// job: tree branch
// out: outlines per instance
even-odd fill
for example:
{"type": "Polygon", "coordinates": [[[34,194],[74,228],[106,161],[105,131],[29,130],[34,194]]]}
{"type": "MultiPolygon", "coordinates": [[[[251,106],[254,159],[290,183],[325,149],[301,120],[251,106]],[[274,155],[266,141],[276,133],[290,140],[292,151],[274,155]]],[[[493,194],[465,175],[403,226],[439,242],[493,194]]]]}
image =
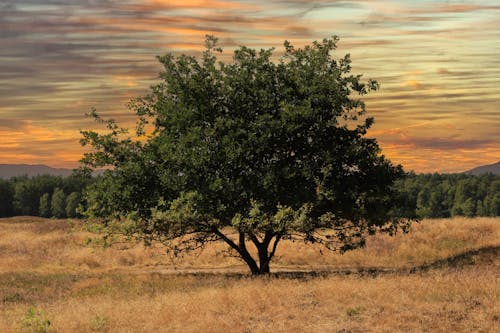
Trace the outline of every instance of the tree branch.
{"type": "Polygon", "coordinates": [[[277,247],[278,244],[281,239],[282,236],[281,235],[277,235],[272,246],[272,249],[268,257],[267,263],[265,264],[268,264],[271,260],[275,254],[277,247]]]}
{"type": "Polygon", "coordinates": [[[216,227],[215,229],[214,227],[213,232],[223,240],[231,247],[241,254],[241,248],[229,238],[219,230],[216,227]]]}
{"type": "Polygon", "coordinates": [[[213,230],[213,232],[228,244],[232,248],[236,250],[240,255],[240,256],[247,264],[253,273],[258,272],[258,267],[256,261],[252,257],[248,251],[246,247],[245,240],[245,236],[243,232],[239,232],[239,238],[240,244],[238,245],[232,240],[215,227],[213,230]]]}

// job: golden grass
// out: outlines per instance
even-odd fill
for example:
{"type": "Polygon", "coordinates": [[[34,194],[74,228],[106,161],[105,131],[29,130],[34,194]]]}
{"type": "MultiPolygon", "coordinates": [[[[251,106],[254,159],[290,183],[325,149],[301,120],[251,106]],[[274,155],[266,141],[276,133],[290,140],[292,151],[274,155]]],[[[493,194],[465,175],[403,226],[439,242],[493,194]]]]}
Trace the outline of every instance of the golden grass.
{"type": "MultiPolygon", "coordinates": [[[[146,249],[142,244],[131,245],[126,250],[103,248],[99,246],[86,245],[88,239],[97,237],[82,230],[80,221],[55,220],[25,217],[0,219],[0,271],[52,273],[59,272],[100,272],[114,270],[148,270],[162,271],[190,269],[197,270],[201,269],[212,270],[218,268],[229,269],[246,272],[247,267],[235,258],[225,256],[225,244],[211,244],[204,251],[176,258],[166,255],[164,248],[159,245],[146,249]]],[[[379,235],[368,238],[366,248],[348,252],[342,255],[331,252],[319,246],[313,246],[299,242],[282,242],[271,264],[271,269],[305,269],[324,270],[346,267],[354,268],[365,267],[406,267],[420,265],[473,249],[500,244],[500,218],[479,218],[473,219],[456,218],[452,219],[425,220],[413,226],[410,234],[399,234],[394,237],[379,235]]]]}
{"type": "MultiPolygon", "coordinates": [[[[222,257],[220,253],[223,247],[211,246],[197,256],[189,256],[173,261],[158,248],[146,249],[139,245],[127,250],[107,249],[85,246],[85,239],[91,235],[80,230],[77,220],[72,226],[63,220],[27,218],[0,219],[0,332],[14,332],[19,329],[27,310],[32,306],[44,311],[54,332],[356,332],[496,332],[500,324],[500,288],[498,251],[486,252],[487,260],[478,260],[476,265],[464,267],[451,266],[413,274],[398,272],[376,275],[331,275],[320,277],[304,275],[299,278],[279,277],[254,278],[229,272],[246,272],[246,268],[235,259],[222,257]],[[203,271],[203,274],[162,274],[172,272],[172,264],[180,271],[203,271]],[[220,274],[205,273],[215,267],[220,274]]],[[[500,245],[500,219],[472,219],[426,220],[414,226],[410,233],[392,238],[380,235],[370,238],[365,249],[353,251],[344,255],[333,254],[298,243],[283,243],[271,270],[296,269],[334,270],[340,268],[382,267],[395,269],[428,263],[473,249],[500,245]]]]}

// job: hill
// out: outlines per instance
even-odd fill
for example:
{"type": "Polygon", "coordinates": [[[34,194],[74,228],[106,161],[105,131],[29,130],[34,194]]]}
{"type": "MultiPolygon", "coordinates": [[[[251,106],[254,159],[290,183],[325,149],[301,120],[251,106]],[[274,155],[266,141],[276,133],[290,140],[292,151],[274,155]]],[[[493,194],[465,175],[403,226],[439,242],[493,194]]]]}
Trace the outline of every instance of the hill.
{"type": "Polygon", "coordinates": [[[500,175],[500,161],[498,162],[493,164],[481,166],[472,169],[464,172],[466,174],[474,175],[478,175],[488,173],[492,173],[498,175],[500,175]]]}
{"type": "Polygon", "coordinates": [[[43,165],[14,164],[0,164],[0,178],[7,179],[17,176],[21,176],[26,175],[30,177],[38,175],[48,175],[61,176],[65,177],[71,175],[73,169],[58,168],[54,168],[43,165]]]}

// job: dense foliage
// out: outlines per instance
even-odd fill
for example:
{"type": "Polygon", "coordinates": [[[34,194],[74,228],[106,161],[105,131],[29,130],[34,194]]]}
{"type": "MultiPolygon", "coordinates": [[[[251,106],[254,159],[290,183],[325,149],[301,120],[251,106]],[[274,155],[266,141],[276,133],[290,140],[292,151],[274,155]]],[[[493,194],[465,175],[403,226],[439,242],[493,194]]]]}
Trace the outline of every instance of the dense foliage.
{"type": "Polygon", "coordinates": [[[404,179],[398,181],[397,186],[399,190],[405,198],[411,210],[420,218],[432,218],[457,216],[457,215],[470,217],[479,216],[500,216],[500,176],[491,174],[486,174],[478,176],[474,176],[463,174],[410,174],[404,179]]]}
{"type": "Polygon", "coordinates": [[[377,88],[378,84],[371,80],[363,83],[361,75],[352,75],[349,55],[338,58],[333,56],[337,38],[327,39],[298,49],[286,42],[284,56],[275,60],[272,49],[257,51],[243,46],[235,50],[232,63],[222,63],[216,58],[220,52],[214,37],[208,37],[202,59],[184,55],[176,57],[170,54],[159,58],[164,68],[160,83],[152,87],[150,94],[133,102],[132,107],[138,116],[137,134],[144,139],[133,140],[112,120],[105,121],[92,111],[95,120],[106,123],[109,132],[105,134],[89,131],[83,132],[83,144],[91,145],[95,151],[86,155],[83,161],[90,167],[111,167],[86,193],[88,208],[85,213],[87,217],[96,219],[112,232],[120,232],[149,241],[158,239],[175,252],[197,248],[210,241],[223,241],[246,263],[254,274],[266,273],[281,239],[300,239],[307,242],[318,242],[333,250],[345,251],[364,245],[366,233],[383,232],[393,233],[400,227],[406,226],[408,221],[400,216],[392,183],[403,176],[402,167],[393,165],[381,154],[376,140],[364,136],[374,120],[365,116],[365,106],[360,97],[377,88]],[[256,248],[258,255],[254,259],[247,247],[248,243],[256,248]]]}
{"type": "MultiPolygon", "coordinates": [[[[456,216],[479,217],[500,216],[500,176],[491,174],[485,174],[477,176],[462,174],[418,174],[410,173],[404,178],[396,181],[395,185],[402,198],[404,208],[408,210],[408,214],[422,218],[444,218],[456,216]]],[[[73,177],[65,178],[44,175],[31,178],[25,177],[15,177],[8,180],[0,179],[0,217],[5,217],[30,214],[34,216],[53,217],[51,203],[53,194],[57,188],[62,188],[66,196],[66,217],[77,217],[76,207],[83,203],[82,194],[85,186],[91,183],[91,178],[73,177]],[[34,195],[29,192],[27,188],[33,189],[34,195]],[[21,203],[26,203],[27,207],[21,207],[21,203]],[[38,204],[38,211],[35,210],[38,204]]]]}
{"type": "Polygon", "coordinates": [[[73,176],[66,177],[43,175],[32,177],[23,176],[21,177],[14,177],[8,180],[0,179],[0,217],[4,217],[20,215],[24,215],[48,217],[78,217],[77,208],[81,201],[82,193],[84,189],[92,180],[91,176],[76,172],[73,176]]]}

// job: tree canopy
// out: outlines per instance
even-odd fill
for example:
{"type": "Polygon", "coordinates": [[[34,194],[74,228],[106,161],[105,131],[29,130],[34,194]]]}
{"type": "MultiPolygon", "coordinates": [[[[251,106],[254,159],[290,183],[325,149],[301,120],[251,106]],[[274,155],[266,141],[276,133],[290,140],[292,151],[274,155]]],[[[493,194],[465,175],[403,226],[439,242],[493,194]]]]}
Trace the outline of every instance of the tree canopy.
{"type": "Polygon", "coordinates": [[[217,38],[207,35],[205,51],[200,60],[193,56],[168,54],[157,58],[163,66],[159,83],[151,87],[151,93],[131,101],[130,106],[138,116],[135,138],[112,120],[104,120],[93,110],[90,115],[107,126],[108,132],[83,131],[82,144],[94,147],[81,161],[89,167],[108,167],[107,171],[86,190],[85,197],[87,218],[99,221],[106,230],[141,238],[147,242],[160,241],[176,253],[201,247],[211,241],[222,241],[247,264],[253,274],[266,273],[280,241],[284,239],[297,239],[313,243],[320,243],[333,250],[344,251],[363,246],[367,233],[384,232],[392,233],[409,222],[401,213],[393,183],[404,175],[401,166],[395,166],[383,156],[375,139],[365,136],[374,119],[367,116],[362,96],[378,88],[378,82],[371,80],[363,81],[362,76],[351,74],[350,56],[334,57],[338,38],[332,37],[298,49],[285,41],[283,55],[278,58],[272,49],[258,51],[244,46],[236,49],[231,63],[217,60],[222,51],[216,44],[217,38]]]}

